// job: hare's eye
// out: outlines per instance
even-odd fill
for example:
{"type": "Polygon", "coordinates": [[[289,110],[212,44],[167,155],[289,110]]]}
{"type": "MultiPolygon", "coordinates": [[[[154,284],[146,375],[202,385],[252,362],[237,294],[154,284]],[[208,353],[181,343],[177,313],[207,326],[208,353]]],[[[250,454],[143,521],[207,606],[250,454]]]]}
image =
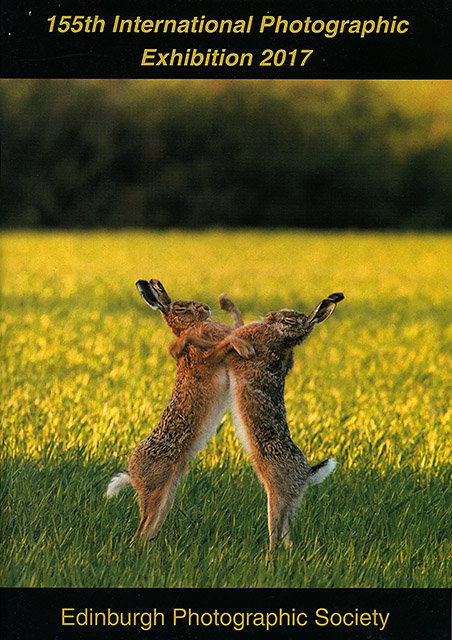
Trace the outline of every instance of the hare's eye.
{"type": "Polygon", "coordinates": [[[175,307],[174,310],[176,313],[184,313],[186,310],[186,308],[184,307],[175,307]]]}
{"type": "Polygon", "coordinates": [[[284,320],[285,323],[290,325],[294,325],[296,322],[296,318],[294,317],[286,317],[284,320]]]}

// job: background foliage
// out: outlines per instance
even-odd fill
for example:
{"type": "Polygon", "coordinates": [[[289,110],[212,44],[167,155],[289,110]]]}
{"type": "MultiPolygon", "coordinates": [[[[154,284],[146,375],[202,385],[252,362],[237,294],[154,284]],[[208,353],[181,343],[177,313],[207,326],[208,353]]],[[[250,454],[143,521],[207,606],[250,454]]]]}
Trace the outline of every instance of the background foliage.
{"type": "Polygon", "coordinates": [[[236,226],[335,228],[452,228],[452,82],[400,82],[256,81],[11,80],[0,83],[3,150],[4,210],[7,226],[48,227],[187,227],[236,226]]]}

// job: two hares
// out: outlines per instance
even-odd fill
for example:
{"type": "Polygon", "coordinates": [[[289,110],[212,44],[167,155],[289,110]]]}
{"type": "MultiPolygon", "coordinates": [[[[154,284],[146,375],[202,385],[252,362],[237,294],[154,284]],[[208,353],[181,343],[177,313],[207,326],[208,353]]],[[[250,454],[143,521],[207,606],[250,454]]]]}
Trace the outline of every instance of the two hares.
{"type": "MultiPolygon", "coordinates": [[[[234,348],[244,358],[253,354],[253,348],[239,337],[232,335],[232,328],[226,324],[209,320],[210,310],[207,305],[193,301],[171,300],[160,282],[154,279],[149,282],[143,280],[137,281],[137,288],[145,300],[152,308],[160,310],[166,322],[177,339],[170,347],[170,352],[177,362],[176,378],[171,397],[157,425],[150,435],[138,444],[130,459],[127,472],[118,473],[109,483],[106,495],[112,497],[128,484],[132,484],[138,495],[141,519],[134,537],[154,538],[162,525],[172,505],[179,482],[189,462],[215,432],[217,425],[224,413],[229,396],[229,383],[226,367],[217,359],[206,362],[203,349],[210,348],[221,341],[225,353],[234,348]]],[[[223,302],[233,316],[235,327],[243,322],[239,311],[232,301],[225,296],[223,302]]]]}
{"type": "Polygon", "coordinates": [[[228,346],[226,342],[218,344],[208,356],[213,359],[226,357],[231,383],[233,421],[240,440],[251,459],[267,493],[268,503],[268,525],[271,551],[283,537],[287,546],[290,546],[289,531],[296,508],[308,486],[322,481],[336,466],[333,458],[312,467],[304,454],[292,440],[287,421],[284,399],[285,378],[292,366],[294,348],[308,338],[316,325],[324,321],[330,316],[338,302],[344,298],[343,294],[336,293],[323,300],[309,316],[292,310],[285,309],[267,314],[264,322],[252,322],[234,331],[234,335],[250,342],[255,350],[255,355],[247,361],[227,352],[228,346]]]}

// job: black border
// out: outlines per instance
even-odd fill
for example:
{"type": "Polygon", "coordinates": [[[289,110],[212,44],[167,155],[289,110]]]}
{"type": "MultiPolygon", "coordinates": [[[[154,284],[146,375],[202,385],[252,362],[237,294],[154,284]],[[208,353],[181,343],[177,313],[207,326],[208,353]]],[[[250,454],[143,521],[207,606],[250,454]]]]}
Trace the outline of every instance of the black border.
{"type": "MultiPolygon", "coordinates": [[[[162,640],[177,638],[210,639],[216,637],[277,638],[283,633],[286,640],[305,638],[312,640],[412,640],[419,638],[431,638],[435,640],[450,640],[450,592],[446,589],[306,589],[225,589],[4,589],[1,593],[1,637],[5,640],[21,640],[41,637],[69,639],[153,637],[162,640]],[[226,615],[224,626],[205,626],[201,623],[189,626],[183,621],[173,624],[173,609],[189,609],[197,613],[243,613],[270,612],[278,614],[280,609],[287,613],[307,613],[306,626],[288,625],[275,625],[268,629],[253,623],[253,616],[243,630],[234,630],[226,615]],[[152,612],[156,610],[164,614],[164,626],[157,615],[157,625],[144,631],[138,626],[96,626],[62,625],[62,609],[66,609],[66,622],[75,620],[75,616],[81,612],[80,623],[86,620],[86,613],[111,611],[117,613],[152,612]],[[389,612],[385,628],[378,622],[363,625],[345,626],[339,623],[339,616],[347,612],[355,614],[370,613],[374,620],[373,610],[383,613],[383,618],[389,612]],[[319,627],[315,621],[324,622],[326,608],[331,623],[319,627]],[[321,616],[316,613],[319,608],[321,616]]],[[[349,622],[353,619],[349,616],[345,619],[349,622]]],[[[208,616],[201,620],[209,622],[208,616]]],[[[114,613],[110,619],[115,622],[114,613]]]]}
{"type": "Polygon", "coordinates": [[[177,0],[152,2],[140,0],[125,2],[103,0],[65,1],[52,0],[17,3],[13,0],[4,0],[2,11],[2,76],[13,78],[211,78],[376,79],[450,79],[452,63],[452,6],[449,0],[404,0],[395,6],[392,0],[357,0],[309,0],[304,3],[291,0],[272,1],[252,0],[245,4],[236,1],[192,0],[188,3],[177,0]],[[410,25],[406,34],[372,34],[365,37],[344,33],[329,39],[320,34],[259,33],[260,19],[268,14],[290,20],[310,18],[321,20],[376,20],[381,16],[392,24],[393,18],[408,20],[410,25]],[[188,19],[205,16],[209,19],[247,19],[250,15],[254,16],[253,26],[249,34],[211,34],[111,33],[115,15],[132,19],[139,16],[143,19],[188,19]],[[241,53],[253,53],[253,66],[141,66],[144,49],[150,48],[165,53],[175,50],[185,53],[191,48],[205,53],[209,48],[241,53]],[[49,33],[49,18],[53,15],[60,17],[64,15],[100,16],[106,23],[105,32],[70,34],[49,33]],[[269,48],[273,50],[314,49],[305,66],[260,66],[263,51],[269,48]]]}

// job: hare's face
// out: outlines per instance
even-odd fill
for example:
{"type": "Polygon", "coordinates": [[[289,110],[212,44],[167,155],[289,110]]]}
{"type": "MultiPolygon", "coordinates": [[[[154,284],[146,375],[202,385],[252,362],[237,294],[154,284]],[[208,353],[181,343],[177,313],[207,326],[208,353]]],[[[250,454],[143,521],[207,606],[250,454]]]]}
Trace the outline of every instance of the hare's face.
{"type": "Polygon", "coordinates": [[[282,335],[289,338],[298,338],[303,332],[305,328],[308,334],[312,329],[305,314],[289,309],[283,309],[276,312],[270,312],[266,315],[265,320],[266,324],[273,325],[276,330],[282,335]]]}
{"type": "Polygon", "coordinates": [[[193,301],[182,301],[178,300],[171,303],[166,320],[168,324],[174,331],[179,332],[183,331],[192,326],[207,320],[210,316],[210,308],[205,304],[193,301]]]}

